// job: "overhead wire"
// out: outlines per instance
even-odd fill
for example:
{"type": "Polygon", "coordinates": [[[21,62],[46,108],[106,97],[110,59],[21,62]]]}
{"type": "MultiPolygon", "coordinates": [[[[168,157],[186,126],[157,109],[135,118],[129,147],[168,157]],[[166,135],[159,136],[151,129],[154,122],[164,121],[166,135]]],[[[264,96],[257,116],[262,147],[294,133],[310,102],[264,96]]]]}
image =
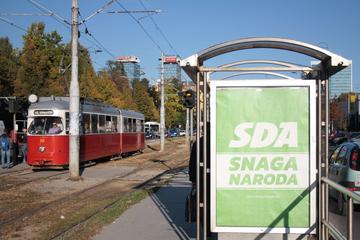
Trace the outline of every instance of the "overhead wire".
{"type": "Polygon", "coordinates": [[[26,29],[21,27],[22,26],[19,26],[10,20],[2,17],[0,17],[0,20],[8,24],[12,25],[12,26],[17,28],[25,32],[27,32],[27,31],[26,29]]]}
{"type": "MultiPolygon", "coordinates": [[[[44,6],[34,0],[26,0],[29,2],[34,5],[43,12],[47,13],[57,21],[69,29],[70,29],[71,23],[62,17],[58,14],[44,6]]],[[[101,48],[106,52],[112,57],[115,58],[115,57],[111,52],[106,49],[104,45],[95,38],[91,33],[87,32],[83,32],[79,31],[81,33],[85,34],[84,40],[85,39],[93,45],[97,47],[97,48],[101,48]],[[92,40],[87,37],[86,35],[89,35],[92,39],[92,40]]],[[[109,4],[111,1],[108,3],[109,4]]]]}
{"type": "Polygon", "coordinates": [[[52,14],[48,13],[0,13],[0,16],[49,16],[52,14]]]}
{"type": "MultiPolygon", "coordinates": [[[[153,15],[148,14],[148,16],[151,20],[155,27],[159,32],[168,44],[171,49],[173,50],[176,55],[180,56],[176,50],[174,48],[166,36],[155,21],[153,17],[151,16],[153,15]]],[[[139,1],[143,8],[147,11],[147,9],[145,5],[142,0],[139,0],[139,1]]]]}
{"type": "MultiPolygon", "coordinates": [[[[82,21],[85,27],[85,34],[89,35],[97,44],[101,46],[101,48],[107,52],[111,57],[112,55],[112,58],[116,59],[116,57],[102,44],[90,33],[86,24],[85,25],[85,21],[82,21]]],[[[79,15],[80,18],[83,19],[81,14],[80,11],[78,11],[79,15]]]]}
{"type": "Polygon", "coordinates": [[[111,0],[108,2],[103,6],[97,10],[95,12],[84,19],[79,23],[82,24],[84,23],[96,15],[102,12],[103,11],[112,4],[113,4],[115,0],[111,0]]]}
{"type": "Polygon", "coordinates": [[[35,6],[39,9],[44,12],[46,12],[50,14],[50,16],[54,17],[57,21],[64,25],[68,27],[68,26],[72,24],[64,18],[47,8],[34,0],[26,0],[35,6]]]}
{"type": "Polygon", "coordinates": [[[138,24],[143,31],[152,42],[160,51],[160,52],[164,53],[164,52],[160,46],[152,37],[146,29],[138,19],[129,11],[117,0],[115,0],[116,3],[125,11],[126,11],[127,14],[138,24]]]}

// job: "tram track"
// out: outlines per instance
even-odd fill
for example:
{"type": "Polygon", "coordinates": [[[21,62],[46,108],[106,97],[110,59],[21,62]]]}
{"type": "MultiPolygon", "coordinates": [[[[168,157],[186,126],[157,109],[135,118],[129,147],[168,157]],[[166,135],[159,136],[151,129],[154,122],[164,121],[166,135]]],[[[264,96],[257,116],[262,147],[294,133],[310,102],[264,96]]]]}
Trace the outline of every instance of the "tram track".
{"type": "MultiPolygon", "coordinates": [[[[4,229],[20,223],[38,215],[40,216],[45,211],[57,208],[61,210],[60,206],[66,205],[66,202],[76,201],[80,201],[87,196],[91,196],[92,192],[96,193],[96,192],[113,184],[118,184],[120,183],[125,185],[131,189],[138,188],[171,171],[179,166],[183,165],[187,162],[188,158],[184,159],[177,165],[170,167],[166,165],[163,161],[156,160],[163,157],[155,155],[156,159],[150,158],[154,155],[151,152],[148,157],[151,159],[147,162],[139,165],[139,167],[119,176],[104,181],[87,188],[71,193],[56,199],[22,212],[9,219],[0,222],[0,229],[4,229]],[[165,165],[168,170],[162,170],[162,173],[150,179],[145,180],[141,179],[137,180],[135,175],[140,172],[145,170],[146,171],[155,169],[160,167],[164,168],[165,165]]],[[[118,201],[130,191],[126,191],[122,193],[110,203],[102,207],[89,216],[76,223],[71,225],[71,227],[58,234],[59,236],[64,234],[83,222],[102,212],[110,207],[118,201]]],[[[161,155],[170,158],[174,155],[177,155],[173,152],[166,154],[161,155]]],[[[67,174],[66,172],[45,177],[49,179],[58,175],[67,174]]],[[[40,180],[39,178],[31,182],[40,180]]]]}
{"type": "Polygon", "coordinates": [[[4,176],[10,175],[15,173],[27,171],[25,170],[31,170],[31,169],[30,167],[26,167],[28,168],[17,170],[11,170],[1,173],[0,174],[0,178],[4,176]]]}
{"type": "MultiPolygon", "coordinates": [[[[65,229],[49,239],[50,240],[62,239],[66,234],[72,231],[83,224],[84,224],[91,219],[95,217],[108,209],[123,199],[125,195],[129,193],[130,192],[124,192],[126,193],[122,194],[113,201],[105,206],[99,209],[92,214],[78,222],[65,229]]],[[[161,173],[154,177],[134,186],[133,189],[143,188],[149,185],[153,182],[160,179],[163,176],[170,173],[175,172],[179,169],[170,169],[172,170],[166,170],[165,172],[161,173]]],[[[168,177],[165,182],[159,184],[157,182],[156,187],[159,187],[164,184],[170,180],[168,177]]],[[[180,167],[181,171],[185,167],[180,167]]],[[[151,186],[151,188],[155,187],[155,186],[151,186]]]]}
{"type": "MultiPolygon", "coordinates": [[[[15,183],[8,183],[7,182],[6,187],[1,187],[1,190],[4,191],[9,190],[13,188],[22,186],[27,185],[32,183],[49,179],[62,175],[68,174],[67,170],[66,172],[62,172],[54,174],[47,176],[41,176],[37,178],[31,179],[27,179],[23,181],[19,181],[15,183]]],[[[32,174],[37,174],[33,172],[28,172],[30,173],[21,174],[18,176],[22,176],[32,174]]],[[[17,176],[13,176],[9,175],[13,178],[17,176]]]]}

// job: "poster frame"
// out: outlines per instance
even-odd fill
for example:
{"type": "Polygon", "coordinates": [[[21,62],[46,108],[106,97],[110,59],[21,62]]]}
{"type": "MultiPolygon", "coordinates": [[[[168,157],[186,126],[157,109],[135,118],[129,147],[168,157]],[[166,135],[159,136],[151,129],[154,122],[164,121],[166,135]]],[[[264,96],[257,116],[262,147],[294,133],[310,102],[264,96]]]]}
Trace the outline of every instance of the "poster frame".
{"type": "Polygon", "coordinates": [[[216,208],[217,199],[216,198],[216,167],[212,167],[210,170],[210,222],[211,232],[265,233],[292,233],[301,234],[306,233],[308,234],[316,232],[316,222],[317,204],[316,200],[318,188],[317,185],[317,171],[316,167],[317,159],[316,153],[317,145],[317,136],[316,131],[317,127],[316,120],[316,80],[283,80],[266,79],[262,80],[210,80],[210,127],[211,131],[210,142],[210,160],[211,166],[216,166],[216,111],[216,93],[219,88],[255,88],[278,87],[308,87],[309,89],[309,162],[309,188],[311,185],[309,211],[309,224],[308,228],[294,228],[272,227],[245,227],[237,226],[231,227],[217,226],[216,221],[217,217],[216,208]]]}

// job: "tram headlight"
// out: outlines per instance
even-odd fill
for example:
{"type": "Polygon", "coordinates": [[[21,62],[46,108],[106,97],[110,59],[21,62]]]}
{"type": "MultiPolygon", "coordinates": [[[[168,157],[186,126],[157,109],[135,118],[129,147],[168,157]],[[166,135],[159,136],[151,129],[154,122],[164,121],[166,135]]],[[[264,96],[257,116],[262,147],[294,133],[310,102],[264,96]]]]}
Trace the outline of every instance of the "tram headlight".
{"type": "Polygon", "coordinates": [[[45,147],[44,146],[40,146],[39,148],[39,152],[43,153],[44,151],[45,153],[45,147]]]}

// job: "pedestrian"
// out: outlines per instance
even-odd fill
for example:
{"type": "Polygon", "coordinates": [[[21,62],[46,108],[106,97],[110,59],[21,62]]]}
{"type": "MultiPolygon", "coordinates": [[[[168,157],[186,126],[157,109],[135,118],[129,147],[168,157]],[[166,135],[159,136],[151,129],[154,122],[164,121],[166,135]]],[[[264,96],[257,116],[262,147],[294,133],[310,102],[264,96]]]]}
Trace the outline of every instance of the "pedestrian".
{"type": "Polygon", "coordinates": [[[10,166],[10,142],[9,138],[7,134],[7,130],[5,128],[4,131],[1,137],[1,162],[2,168],[9,168],[10,166]]]}
{"type": "MultiPolygon", "coordinates": [[[[200,191],[199,195],[200,199],[200,203],[204,201],[203,186],[203,169],[200,169],[199,183],[197,181],[197,142],[195,141],[192,145],[190,154],[189,165],[189,179],[192,183],[192,188],[188,198],[193,202],[191,204],[195,202],[195,206],[190,208],[193,212],[188,214],[192,214],[189,222],[197,222],[196,215],[196,199],[192,200],[190,199],[196,197],[196,194],[197,184],[201,185],[200,186],[200,191]]],[[[213,235],[210,231],[210,175],[207,175],[207,187],[206,191],[207,205],[207,232],[206,234],[208,237],[213,235]]],[[[211,169],[210,168],[210,124],[209,121],[206,125],[207,129],[206,147],[206,160],[207,168],[211,169]]],[[[203,156],[203,151],[204,147],[203,142],[204,138],[203,135],[200,139],[200,145],[199,143],[200,151],[200,160],[201,164],[204,161],[203,156]]],[[[200,223],[203,224],[203,208],[200,208],[200,223]]]]}
{"type": "Polygon", "coordinates": [[[22,163],[26,163],[27,153],[27,130],[25,127],[22,129],[22,133],[19,136],[19,142],[21,147],[22,159],[22,163]]]}

